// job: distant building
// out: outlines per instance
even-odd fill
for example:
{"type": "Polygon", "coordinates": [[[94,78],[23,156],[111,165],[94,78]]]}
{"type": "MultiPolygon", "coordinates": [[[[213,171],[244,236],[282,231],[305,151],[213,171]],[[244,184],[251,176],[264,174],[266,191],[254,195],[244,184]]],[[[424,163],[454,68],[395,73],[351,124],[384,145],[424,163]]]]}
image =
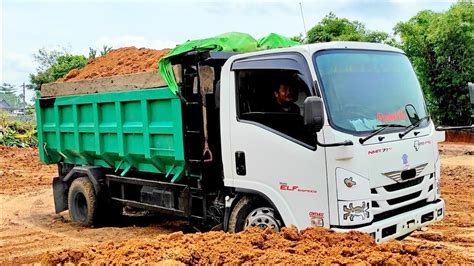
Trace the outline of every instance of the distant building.
{"type": "Polygon", "coordinates": [[[15,108],[8,103],[4,100],[0,100],[0,109],[1,111],[5,111],[9,113],[11,113],[17,108],[15,108]]]}

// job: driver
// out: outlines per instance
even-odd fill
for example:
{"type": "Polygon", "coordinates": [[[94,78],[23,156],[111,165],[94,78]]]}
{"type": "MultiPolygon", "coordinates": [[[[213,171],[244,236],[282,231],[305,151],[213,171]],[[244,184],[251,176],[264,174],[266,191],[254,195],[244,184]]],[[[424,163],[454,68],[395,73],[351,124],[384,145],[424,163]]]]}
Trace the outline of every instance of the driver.
{"type": "Polygon", "coordinates": [[[300,114],[300,109],[295,103],[298,97],[297,91],[294,87],[293,83],[288,79],[284,79],[279,83],[277,87],[274,88],[273,93],[274,99],[271,104],[267,110],[270,112],[280,112],[293,113],[300,114]]]}

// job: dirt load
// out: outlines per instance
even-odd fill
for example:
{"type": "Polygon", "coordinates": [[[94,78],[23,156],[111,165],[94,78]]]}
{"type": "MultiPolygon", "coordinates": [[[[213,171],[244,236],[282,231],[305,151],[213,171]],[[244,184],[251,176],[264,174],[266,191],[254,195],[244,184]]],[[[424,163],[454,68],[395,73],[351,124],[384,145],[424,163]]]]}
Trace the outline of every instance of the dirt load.
{"type": "Polygon", "coordinates": [[[237,234],[229,234],[221,232],[196,233],[186,222],[159,215],[127,216],[119,223],[111,227],[95,228],[84,228],[71,223],[67,211],[55,215],[51,183],[52,179],[56,174],[56,167],[40,165],[36,150],[0,147],[0,185],[0,265],[31,263],[83,262],[97,264],[101,261],[114,262],[139,262],[153,261],[165,264],[238,262],[279,263],[296,264],[302,262],[328,262],[341,263],[348,262],[408,264],[415,263],[431,264],[448,263],[474,264],[474,159],[473,155],[474,145],[462,144],[440,144],[442,162],[441,193],[446,202],[446,216],[444,220],[414,233],[403,241],[394,241],[376,246],[367,235],[359,233],[340,234],[321,229],[308,229],[299,233],[291,228],[279,233],[253,230],[237,234]]]}
{"type": "Polygon", "coordinates": [[[60,78],[57,82],[75,81],[120,75],[152,71],[158,69],[158,61],[170,51],[170,49],[157,50],[144,48],[128,47],[115,49],[103,56],[94,59],[88,62],[88,63],[84,68],[72,70],[62,78],[60,78]]]}

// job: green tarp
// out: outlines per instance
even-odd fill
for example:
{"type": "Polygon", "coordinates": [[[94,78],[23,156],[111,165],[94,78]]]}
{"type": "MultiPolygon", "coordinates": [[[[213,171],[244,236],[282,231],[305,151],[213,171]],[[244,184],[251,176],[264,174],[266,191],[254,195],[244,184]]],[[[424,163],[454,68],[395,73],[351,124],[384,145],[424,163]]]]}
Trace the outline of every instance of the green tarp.
{"type": "Polygon", "coordinates": [[[261,50],[289,47],[301,44],[286,37],[279,35],[275,33],[270,33],[269,35],[258,40],[258,49],[261,50]]]}
{"type": "Polygon", "coordinates": [[[159,62],[159,70],[171,91],[176,94],[178,87],[173,72],[172,66],[170,61],[170,57],[186,53],[193,50],[200,51],[210,51],[243,52],[247,52],[277,48],[290,47],[290,46],[299,45],[299,43],[288,38],[274,33],[260,39],[258,41],[248,34],[236,32],[229,32],[210,38],[189,41],[183,44],[178,46],[172,50],[164,57],[159,62]]]}

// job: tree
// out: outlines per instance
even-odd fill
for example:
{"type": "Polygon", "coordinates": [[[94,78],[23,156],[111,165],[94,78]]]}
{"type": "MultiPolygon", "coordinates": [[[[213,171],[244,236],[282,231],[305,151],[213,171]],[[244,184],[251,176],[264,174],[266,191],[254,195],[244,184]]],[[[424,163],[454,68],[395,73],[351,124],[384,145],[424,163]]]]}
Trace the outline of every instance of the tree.
{"type": "Polygon", "coordinates": [[[37,53],[33,54],[34,59],[39,65],[37,69],[37,71],[44,71],[49,68],[55,64],[56,64],[57,60],[58,57],[63,55],[68,54],[68,52],[66,48],[61,48],[61,50],[57,50],[55,49],[49,50],[45,48],[40,48],[37,53]]]}
{"type": "Polygon", "coordinates": [[[0,101],[4,100],[10,105],[13,107],[17,107],[15,108],[21,107],[22,103],[21,98],[18,97],[15,93],[16,89],[14,88],[16,87],[11,84],[7,83],[3,83],[0,87],[0,101]]]}
{"type": "Polygon", "coordinates": [[[303,34],[300,33],[299,35],[291,37],[290,39],[297,42],[302,43],[303,43],[304,39],[303,34]]]}
{"type": "Polygon", "coordinates": [[[37,54],[34,55],[35,60],[39,63],[36,74],[30,74],[30,82],[35,90],[39,90],[42,84],[49,83],[53,82],[67,74],[71,70],[76,68],[80,68],[84,67],[87,63],[87,58],[82,55],[72,55],[65,51],[60,51],[56,50],[48,51],[43,48],[39,50],[37,54]]]}
{"type": "Polygon", "coordinates": [[[96,50],[91,47],[89,47],[89,52],[88,59],[94,59],[96,58],[97,50],[96,50]]]}
{"type": "Polygon", "coordinates": [[[362,22],[356,21],[351,21],[345,18],[339,18],[332,12],[327,15],[315,26],[308,31],[308,43],[336,41],[353,41],[376,42],[394,44],[396,43],[393,37],[387,33],[379,31],[371,31],[367,30],[362,22]]]}
{"type": "Polygon", "coordinates": [[[58,56],[57,63],[55,64],[49,69],[50,71],[51,78],[55,81],[60,78],[66,75],[70,70],[78,68],[82,68],[86,65],[88,60],[85,56],[81,55],[72,55],[68,54],[66,55],[58,56]]]}
{"type": "Polygon", "coordinates": [[[419,13],[406,22],[399,22],[394,29],[396,33],[400,35],[402,42],[401,46],[413,63],[424,92],[428,100],[428,107],[434,119],[439,123],[445,125],[465,125],[469,123],[470,115],[470,105],[468,87],[468,83],[474,76],[474,23],[474,6],[467,2],[458,2],[447,11],[443,13],[437,13],[426,10],[419,13]]]}
{"type": "Polygon", "coordinates": [[[101,48],[103,49],[100,51],[100,55],[103,56],[109,53],[112,49],[112,47],[107,47],[109,46],[105,45],[101,48]]]}
{"type": "Polygon", "coordinates": [[[340,40],[347,40],[358,41],[362,40],[365,33],[365,29],[361,23],[356,21],[350,21],[345,18],[339,18],[332,12],[327,15],[315,26],[308,31],[308,43],[322,42],[326,42],[340,40]]]}

